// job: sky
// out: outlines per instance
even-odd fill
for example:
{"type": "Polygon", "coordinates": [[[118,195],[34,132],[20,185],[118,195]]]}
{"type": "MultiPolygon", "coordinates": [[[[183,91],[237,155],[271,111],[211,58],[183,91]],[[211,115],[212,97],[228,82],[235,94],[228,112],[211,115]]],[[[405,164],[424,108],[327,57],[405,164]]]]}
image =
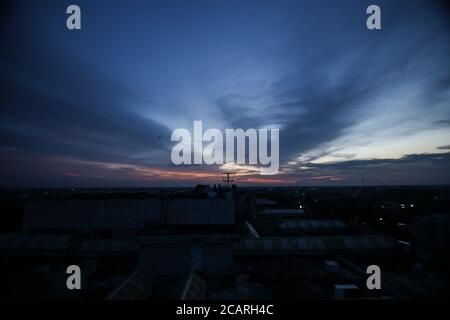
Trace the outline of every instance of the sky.
{"type": "Polygon", "coordinates": [[[449,8],[445,1],[277,0],[93,1],[10,1],[0,9],[0,187],[113,187],[178,186],[221,182],[221,173],[231,169],[220,165],[173,165],[170,156],[172,147],[171,134],[175,128],[192,129],[194,120],[202,120],[204,128],[278,128],[280,132],[280,169],[277,175],[262,177],[253,166],[232,167],[240,185],[361,185],[363,176],[366,185],[450,184],[450,29],[449,8]],[[81,9],[81,30],[71,31],[66,28],[66,7],[76,3],[81,9]],[[366,7],[376,3],[381,9],[382,30],[366,29],[366,7]]]}

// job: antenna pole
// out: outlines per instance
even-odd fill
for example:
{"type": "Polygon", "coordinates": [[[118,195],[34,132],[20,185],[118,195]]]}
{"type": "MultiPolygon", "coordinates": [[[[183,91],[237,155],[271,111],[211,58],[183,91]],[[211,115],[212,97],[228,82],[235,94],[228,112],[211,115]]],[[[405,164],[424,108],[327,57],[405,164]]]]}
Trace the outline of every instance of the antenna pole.
{"type": "Polygon", "coordinates": [[[234,180],[233,175],[232,177],[232,173],[228,172],[226,173],[224,173],[223,182],[225,182],[228,186],[228,188],[231,192],[232,183],[234,180]]]}

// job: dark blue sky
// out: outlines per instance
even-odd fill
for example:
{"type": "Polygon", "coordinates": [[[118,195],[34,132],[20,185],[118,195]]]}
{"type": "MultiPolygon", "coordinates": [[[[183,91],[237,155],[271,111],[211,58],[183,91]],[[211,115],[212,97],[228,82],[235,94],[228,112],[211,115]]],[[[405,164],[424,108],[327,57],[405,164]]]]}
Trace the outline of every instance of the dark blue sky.
{"type": "Polygon", "coordinates": [[[180,1],[90,1],[13,1],[2,9],[0,63],[0,178],[2,186],[122,186],[189,185],[199,182],[218,182],[220,167],[202,166],[173,166],[170,161],[171,131],[179,127],[191,128],[194,120],[202,120],[205,127],[224,128],[254,128],[275,127],[280,129],[280,174],[269,177],[258,176],[248,167],[239,169],[241,183],[325,185],[360,184],[362,171],[368,184],[437,184],[450,183],[450,25],[444,2],[422,1],[311,1],[192,0],[180,1]],[[82,12],[82,31],[66,30],[66,6],[78,3],[82,12]],[[382,9],[382,30],[370,31],[366,28],[366,7],[377,3],[382,9]]]}

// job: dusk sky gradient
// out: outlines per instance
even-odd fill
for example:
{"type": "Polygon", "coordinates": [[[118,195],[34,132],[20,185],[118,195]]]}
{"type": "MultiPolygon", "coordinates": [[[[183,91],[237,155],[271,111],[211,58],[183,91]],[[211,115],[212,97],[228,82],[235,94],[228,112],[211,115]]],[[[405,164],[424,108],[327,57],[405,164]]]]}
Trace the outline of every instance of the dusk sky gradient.
{"type": "Polygon", "coordinates": [[[0,33],[0,186],[61,187],[65,186],[112,187],[192,185],[199,183],[219,183],[223,167],[202,165],[177,167],[171,163],[171,131],[180,127],[192,129],[193,120],[202,120],[205,128],[280,128],[280,172],[273,176],[260,176],[250,166],[238,168],[237,185],[360,185],[362,173],[368,185],[403,184],[449,184],[450,180],[450,26],[446,2],[420,1],[245,0],[127,1],[81,1],[13,1],[1,8],[0,33]],[[82,14],[82,30],[69,32],[66,27],[66,7],[71,4],[80,5],[82,14]],[[380,5],[382,12],[382,30],[371,31],[366,28],[366,7],[371,4],[380,5]]]}

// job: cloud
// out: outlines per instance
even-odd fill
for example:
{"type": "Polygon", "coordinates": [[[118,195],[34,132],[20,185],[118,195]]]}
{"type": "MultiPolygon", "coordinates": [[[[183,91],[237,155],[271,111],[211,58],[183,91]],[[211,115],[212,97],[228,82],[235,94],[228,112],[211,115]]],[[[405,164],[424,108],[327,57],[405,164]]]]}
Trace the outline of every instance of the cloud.
{"type": "MultiPolygon", "coordinates": [[[[392,141],[409,139],[406,143],[414,149],[416,135],[420,133],[425,137],[428,133],[442,125],[448,124],[448,120],[434,121],[450,112],[448,102],[450,91],[450,84],[447,70],[450,64],[444,53],[450,50],[448,43],[442,43],[441,39],[449,35],[448,31],[438,28],[419,31],[407,40],[402,40],[412,31],[403,27],[394,30],[373,42],[369,48],[364,45],[354,46],[348,60],[342,54],[348,55],[348,50],[341,51],[337,50],[332,55],[320,54],[306,63],[300,71],[275,83],[273,87],[273,94],[280,103],[273,105],[279,112],[281,118],[274,118],[273,122],[285,124],[280,133],[281,152],[284,163],[306,153],[350,153],[357,157],[362,145],[388,145],[392,141]]],[[[418,144],[414,152],[429,151],[418,144]]],[[[449,132],[441,131],[441,136],[448,136],[449,132]]],[[[383,155],[383,147],[375,149],[383,155]]],[[[433,141],[434,137],[430,135],[429,141],[433,141]]],[[[386,156],[390,152],[386,147],[386,156]]]]}
{"type": "Polygon", "coordinates": [[[282,172],[291,179],[296,178],[297,184],[304,185],[324,185],[328,184],[353,185],[361,185],[363,175],[366,184],[375,185],[410,184],[412,179],[418,184],[447,184],[450,179],[450,153],[442,153],[438,154],[414,154],[406,155],[398,159],[377,159],[355,160],[342,161],[333,163],[305,163],[285,166],[282,172]],[[305,166],[309,170],[303,170],[305,166]]]}
{"type": "Polygon", "coordinates": [[[148,118],[143,118],[135,112],[134,105],[151,103],[135,94],[129,89],[108,78],[98,70],[89,68],[73,57],[70,66],[60,59],[43,54],[36,49],[34,62],[30,62],[20,52],[3,71],[0,78],[2,109],[0,117],[0,137],[2,153],[8,150],[43,155],[75,157],[99,161],[127,161],[131,163],[160,163],[169,161],[170,129],[148,118]],[[45,75],[44,79],[39,75],[45,75]]]}
{"type": "Polygon", "coordinates": [[[442,119],[444,120],[439,120],[434,123],[437,125],[450,126],[450,119],[442,119]]]}
{"type": "MultiPolygon", "coordinates": [[[[326,154],[341,158],[343,154],[358,158],[365,155],[364,149],[372,148],[382,155],[397,157],[385,141],[409,145],[410,149],[398,148],[400,155],[413,152],[427,152],[437,146],[423,147],[427,134],[430,142],[437,135],[449,135],[446,131],[430,132],[448,124],[448,120],[439,120],[450,112],[448,102],[450,91],[450,83],[447,71],[450,67],[447,56],[450,46],[443,39],[448,38],[449,32],[438,23],[425,27],[421,24],[422,16],[410,8],[406,14],[394,17],[395,13],[401,12],[402,4],[388,4],[382,6],[389,15],[386,23],[393,23],[388,32],[382,32],[378,35],[357,29],[343,36],[337,36],[328,42],[308,49],[315,54],[306,55],[303,47],[294,47],[290,62],[293,67],[289,73],[271,79],[273,84],[264,91],[255,93],[250,90],[247,94],[226,94],[217,99],[216,104],[225,119],[235,128],[258,128],[273,124],[280,127],[280,151],[281,163],[287,163],[300,156],[316,157],[326,154]],[[422,140],[421,145],[413,139],[422,140]],[[417,18],[415,25],[410,22],[417,18]]],[[[305,46],[316,40],[299,35],[305,46]]]]}

